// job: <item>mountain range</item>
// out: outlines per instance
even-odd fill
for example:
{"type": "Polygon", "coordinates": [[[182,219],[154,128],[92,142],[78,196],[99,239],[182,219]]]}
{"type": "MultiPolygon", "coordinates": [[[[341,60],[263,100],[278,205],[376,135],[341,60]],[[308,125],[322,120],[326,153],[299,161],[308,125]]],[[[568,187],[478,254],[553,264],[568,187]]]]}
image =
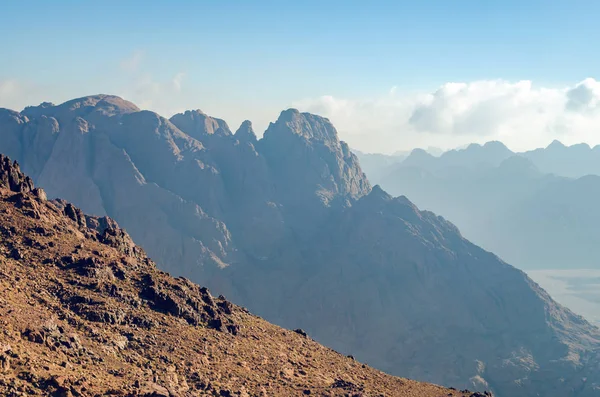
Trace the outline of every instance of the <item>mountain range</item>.
{"type": "Polygon", "coordinates": [[[84,215],[82,211],[64,200],[48,200],[44,191],[34,187],[30,178],[21,173],[18,165],[0,154],[0,290],[0,322],[3,331],[0,335],[0,394],[4,396],[104,396],[109,395],[149,397],[201,396],[318,395],[327,396],[370,395],[484,397],[484,394],[453,390],[386,375],[316,343],[302,330],[288,331],[272,325],[184,278],[174,278],[161,271],[111,218],[84,215]]]}
{"type": "Polygon", "coordinates": [[[600,216],[596,203],[600,200],[600,167],[593,166],[600,163],[600,150],[584,145],[565,146],[555,141],[548,148],[515,154],[499,142],[490,142],[482,146],[474,144],[462,150],[452,150],[437,158],[417,148],[404,160],[386,169],[378,181],[393,194],[406,194],[419,206],[442,214],[458,226],[464,235],[483,247],[496,253],[509,262],[523,269],[550,269],[599,268],[600,237],[596,231],[600,216]],[[572,179],[566,175],[584,175],[572,179]]]}
{"type": "Polygon", "coordinates": [[[371,187],[356,157],[325,118],[291,109],[284,111],[259,140],[246,121],[234,134],[224,121],[194,110],[166,119],[115,96],[99,95],[76,99],[57,106],[47,103],[20,111],[0,110],[0,151],[18,160],[27,174],[52,197],[67,199],[92,215],[113,217],[158,263],[159,268],[202,284],[281,327],[305,329],[315,340],[391,374],[462,388],[492,391],[500,397],[539,396],[597,396],[600,389],[600,331],[556,302],[524,273],[465,239],[456,226],[432,212],[422,211],[404,196],[393,197],[378,186],[371,187]]]}
{"type": "Polygon", "coordinates": [[[483,145],[477,144],[471,144],[463,148],[441,151],[437,148],[417,149],[410,151],[403,151],[388,155],[377,153],[365,153],[358,150],[352,150],[357,155],[366,174],[376,183],[382,183],[382,178],[388,177],[399,164],[423,167],[429,171],[438,171],[446,168],[465,167],[470,168],[480,166],[498,166],[503,160],[516,155],[529,159],[541,173],[571,178],[578,178],[589,175],[600,175],[600,144],[592,148],[584,143],[567,146],[555,140],[546,147],[523,152],[513,152],[500,142],[496,141],[490,141],[483,145]]]}

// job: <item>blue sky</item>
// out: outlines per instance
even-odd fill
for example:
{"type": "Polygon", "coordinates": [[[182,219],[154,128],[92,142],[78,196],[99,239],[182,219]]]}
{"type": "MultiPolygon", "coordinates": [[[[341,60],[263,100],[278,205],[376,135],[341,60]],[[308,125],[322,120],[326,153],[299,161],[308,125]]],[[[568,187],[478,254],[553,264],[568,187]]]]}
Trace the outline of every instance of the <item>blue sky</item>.
{"type": "MultiPolygon", "coordinates": [[[[531,81],[534,88],[565,89],[596,75],[600,67],[600,57],[594,45],[600,35],[600,1],[473,1],[192,1],[21,1],[4,1],[0,7],[0,31],[3,59],[0,65],[1,106],[18,108],[35,101],[48,100],[55,102],[99,92],[120,94],[141,105],[164,114],[190,108],[199,108],[229,121],[234,129],[243,118],[255,119],[256,129],[263,129],[285,107],[302,105],[308,109],[330,111],[319,104],[323,97],[358,103],[379,101],[391,91],[402,97],[432,94],[449,82],[467,83],[500,80],[510,83],[531,81]]],[[[462,140],[426,131],[424,135],[438,136],[426,142],[447,146],[462,140]]],[[[353,123],[349,120],[341,120],[341,125],[353,123]]],[[[346,132],[349,138],[358,133],[346,132]]]]}

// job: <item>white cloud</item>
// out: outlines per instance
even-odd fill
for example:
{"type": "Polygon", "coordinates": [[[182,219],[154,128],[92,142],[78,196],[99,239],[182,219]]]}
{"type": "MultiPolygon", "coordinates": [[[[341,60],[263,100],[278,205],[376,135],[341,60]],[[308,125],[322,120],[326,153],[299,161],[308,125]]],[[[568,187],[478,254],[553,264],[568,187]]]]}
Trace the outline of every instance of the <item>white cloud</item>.
{"type": "Polygon", "coordinates": [[[173,77],[172,82],[174,89],[178,92],[182,91],[181,90],[181,86],[183,78],[184,80],[185,74],[186,73],[180,72],[173,77]]]}
{"type": "Polygon", "coordinates": [[[600,107],[599,105],[600,95],[600,83],[594,79],[588,78],[578,84],[566,92],[567,99],[566,108],[573,111],[595,110],[600,107]]]}
{"type": "Polygon", "coordinates": [[[47,88],[34,83],[15,79],[0,79],[0,107],[3,107],[18,111],[22,110],[26,106],[39,104],[41,102],[39,99],[47,88]]]}
{"type": "Polygon", "coordinates": [[[117,94],[141,107],[140,108],[154,111],[165,117],[169,117],[173,114],[185,110],[186,105],[182,93],[183,88],[182,83],[185,76],[184,72],[179,72],[169,79],[156,79],[152,74],[148,73],[141,74],[136,77],[127,85],[123,87],[117,94]]]}
{"type": "Polygon", "coordinates": [[[144,52],[141,50],[134,50],[128,57],[122,60],[119,65],[122,70],[129,72],[136,72],[139,68],[142,63],[144,56],[144,52]]]}
{"type": "Polygon", "coordinates": [[[127,83],[119,87],[117,94],[128,100],[133,102],[142,109],[154,111],[166,117],[185,109],[185,103],[183,103],[182,88],[182,84],[185,76],[185,72],[178,72],[170,79],[165,76],[158,78],[153,74],[146,71],[148,68],[144,61],[145,59],[145,53],[140,50],[134,50],[130,56],[120,62],[121,75],[126,78],[127,83]]]}
{"type": "MultiPolygon", "coordinates": [[[[489,140],[500,140],[516,151],[544,146],[556,138],[567,144],[586,142],[592,145],[600,144],[600,82],[590,78],[563,87],[539,87],[529,81],[512,82],[501,80],[447,83],[430,92],[407,93],[399,86],[383,91],[379,97],[358,99],[327,96],[296,101],[292,106],[330,118],[344,139],[353,147],[365,151],[392,153],[396,151],[429,146],[451,148],[474,142],[482,143],[489,140]]],[[[235,99],[215,101],[181,71],[168,75],[160,75],[143,72],[144,64],[137,64],[138,71],[122,71],[95,79],[90,79],[83,92],[80,84],[43,84],[15,79],[0,79],[0,106],[17,110],[46,101],[59,103],[75,97],[97,93],[113,93],[133,102],[141,108],[154,111],[166,117],[186,109],[199,107],[217,117],[222,117],[235,129],[243,119],[251,118],[259,135],[285,105],[249,103],[241,103],[235,99]]]]}
{"type": "Polygon", "coordinates": [[[48,101],[58,104],[68,100],[86,95],[102,93],[114,94],[132,102],[142,109],[152,110],[166,117],[182,111],[191,106],[189,93],[184,84],[185,73],[179,72],[171,77],[157,78],[154,74],[137,72],[113,74],[108,81],[97,81],[90,84],[84,91],[78,86],[66,86],[57,84],[51,85],[43,85],[30,81],[25,81],[14,79],[0,79],[0,106],[19,111],[28,106],[35,105],[48,101]]]}
{"type": "Polygon", "coordinates": [[[7,79],[0,79],[0,107],[6,107],[18,111],[27,106],[40,104],[41,102],[50,101],[58,104],[70,99],[93,94],[114,94],[133,102],[141,108],[154,111],[166,117],[186,109],[189,99],[184,86],[185,73],[180,71],[171,76],[167,75],[158,75],[147,71],[149,65],[145,62],[145,53],[140,50],[135,50],[126,58],[118,62],[111,61],[107,66],[111,67],[106,74],[91,75],[86,81],[85,86],[76,83],[54,82],[42,84],[33,80],[29,81],[11,78],[7,79]]]}
{"type": "Polygon", "coordinates": [[[299,101],[294,104],[298,109],[318,113],[330,119],[338,129],[342,138],[348,141],[350,145],[363,150],[387,152],[419,146],[433,146],[452,147],[471,142],[483,142],[494,139],[501,140],[514,149],[518,150],[547,145],[552,139],[559,139],[567,143],[587,142],[591,144],[600,144],[600,105],[600,82],[589,78],[569,87],[536,87],[529,81],[512,82],[501,80],[479,81],[464,83],[446,83],[433,92],[421,94],[404,94],[395,88],[379,98],[368,100],[354,100],[329,96],[299,101]]]}
{"type": "Polygon", "coordinates": [[[17,81],[15,80],[3,80],[5,81],[0,81],[0,98],[2,98],[3,99],[16,94],[19,90],[19,85],[17,81]]]}

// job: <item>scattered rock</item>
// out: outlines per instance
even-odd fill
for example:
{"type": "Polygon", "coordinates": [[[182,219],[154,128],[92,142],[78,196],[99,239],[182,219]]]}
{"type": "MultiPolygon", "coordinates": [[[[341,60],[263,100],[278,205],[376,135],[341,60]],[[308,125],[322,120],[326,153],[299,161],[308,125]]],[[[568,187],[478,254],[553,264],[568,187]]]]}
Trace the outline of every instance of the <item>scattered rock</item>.
{"type": "Polygon", "coordinates": [[[17,248],[13,248],[10,252],[9,257],[16,260],[20,260],[24,258],[24,256],[22,252],[17,248]]]}
{"type": "Polygon", "coordinates": [[[171,395],[168,390],[168,389],[155,383],[151,383],[147,385],[147,387],[143,389],[142,394],[145,397],[171,397],[171,395]]]}
{"type": "Polygon", "coordinates": [[[0,354],[0,371],[1,373],[5,373],[9,371],[10,369],[10,357],[6,354],[0,354]]]}
{"type": "Polygon", "coordinates": [[[302,336],[307,338],[308,336],[308,335],[304,330],[300,329],[295,329],[294,332],[302,336]]]}

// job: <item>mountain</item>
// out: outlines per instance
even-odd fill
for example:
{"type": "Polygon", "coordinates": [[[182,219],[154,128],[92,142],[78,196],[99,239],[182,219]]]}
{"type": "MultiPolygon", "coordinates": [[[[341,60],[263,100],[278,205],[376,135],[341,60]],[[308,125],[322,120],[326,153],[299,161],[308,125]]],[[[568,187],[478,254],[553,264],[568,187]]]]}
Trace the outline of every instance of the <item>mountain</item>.
{"type": "Polygon", "coordinates": [[[408,152],[398,152],[391,155],[387,155],[379,153],[367,153],[354,149],[352,151],[358,158],[362,169],[368,177],[371,182],[378,183],[379,179],[384,176],[390,166],[398,164],[404,160],[409,154],[408,152]]]}
{"type": "MultiPolygon", "coordinates": [[[[385,371],[434,383],[479,390],[491,390],[499,396],[596,397],[600,386],[600,331],[555,302],[525,274],[466,240],[453,224],[430,212],[420,210],[405,197],[391,197],[378,186],[372,187],[360,168],[358,159],[338,137],[334,126],[325,118],[291,109],[284,111],[258,141],[247,121],[233,134],[224,121],[190,110],[168,120],[116,97],[102,95],[77,99],[57,106],[47,104],[17,112],[0,110],[0,150],[19,160],[36,183],[41,182],[50,197],[63,197],[95,215],[111,215],[167,271],[201,283],[284,328],[304,328],[315,340],[385,371]]],[[[493,145],[481,150],[507,153],[493,145]]]]}
{"type": "Polygon", "coordinates": [[[365,154],[355,150],[363,168],[370,181],[381,184],[387,179],[390,174],[397,172],[398,168],[415,167],[431,172],[469,172],[478,171],[482,166],[483,168],[498,166],[501,162],[514,154],[500,142],[492,141],[483,145],[471,144],[464,148],[453,149],[445,152],[435,148],[422,149],[417,148],[400,156],[389,156],[377,153],[365,154]]]}
{"type": "Polygon", "coordinates": [[[459,168],[435,168],[426,164],[422,167],[402,164],[397,167],[380,182],[393,194],[405,194],[421,207],[443,214],[458,226],[465,236],[522,269],[539,269],[598,268],[600,237],[596,231],[600,216],[596,203],[600,200],[600,177],[592,175],[576,179],[567,178],[544,173],[528,158],[523,155],[516,155],[506,159],[497,166],[491,164],[459,168]]]}
{"type": "MultiPolygon", "coordinates": [[[[377,184],[392,168],[401,163],[412,154],[415,155],[417,154],[410,151],[398,151],[390,155],[378,153],[366,153],[352,148],[352,152],[356,155],[359,160],[361,168],[368,177],[370,182],[377,184]]],[[[437,147],[429,147],[426,149],[417,149],[421,152],[426,156],[439,157],[445,152],[437,147]]]]}
{"type": "Polygon", "coordinates": [[[546,147],[524,152],[522,155],[528,158],[541,170],[545,173],[550,173],[566,177],[577,178],[592,174],[593,175],[600,175],[600,146],[591,147],[584,143],[567,146],[556,140],[546,147]]]}
{"type": "Polygon", "coordinates": [[[503,161],[512,156],[513,152],[500,142],[492,141],[483,145],[475,144],[471,144],[465,148],[461,149],[455,149],[445,152],[438,157],[433,156],[421,149],[416,149],[402,162],[401,166],[409,166],[421,168],[431,172],[439,172],[444,170],[465,169],[471,170],[483,167],[497,166],[503,161]]]}
{"type": "Polygon", "coordinates": [[[48,201],[43,190],[34,188],[31,179],[21,173],[17,164],[0,154],[0,287],[3,292],[0,298],[0,394],[7,396],[28,395],[76,396],[109,395],[157,397],[182,396],[318,395],[333,396],[362,395],[441,396],[483,396],[483,394],[456,391],[386,375],[316,343],[303,330],[289,331],[272,325],[184,278],[174,278],[156,268],[154,264],[118,225],[109,218],[84,215],[79,209],[64,201],[48,201]]]}
{"type": "Polygon", "coordinates": [[[516,155],[529,159],[535,167],[545,174],[554,174],[558,176],[573,178],[578,178],[588,175],[600,175],[600,145],[592,148],[584,143],[567,146],[555,139],[551,144],[546,147],[523,152],[513,152],[500,142],[496,141],[491,141],[481,145],[473,143],[464,148],[450,150],[434,156],[431,150],[415,149],[407,156],[397,158],[376,153],[365,155],[355,151],[363,163],[363,157],[369,166],[363,168],[369,179],[380,183],[399,166],[407,166],[418,167],[433,172],[441,172],[445,170],[459,170],[463,172],[471,172],[480,167],[488,168],[498,167],[501,162],[516,155]],[[396,161],[389,161],[392,157],[396,161]]]}

